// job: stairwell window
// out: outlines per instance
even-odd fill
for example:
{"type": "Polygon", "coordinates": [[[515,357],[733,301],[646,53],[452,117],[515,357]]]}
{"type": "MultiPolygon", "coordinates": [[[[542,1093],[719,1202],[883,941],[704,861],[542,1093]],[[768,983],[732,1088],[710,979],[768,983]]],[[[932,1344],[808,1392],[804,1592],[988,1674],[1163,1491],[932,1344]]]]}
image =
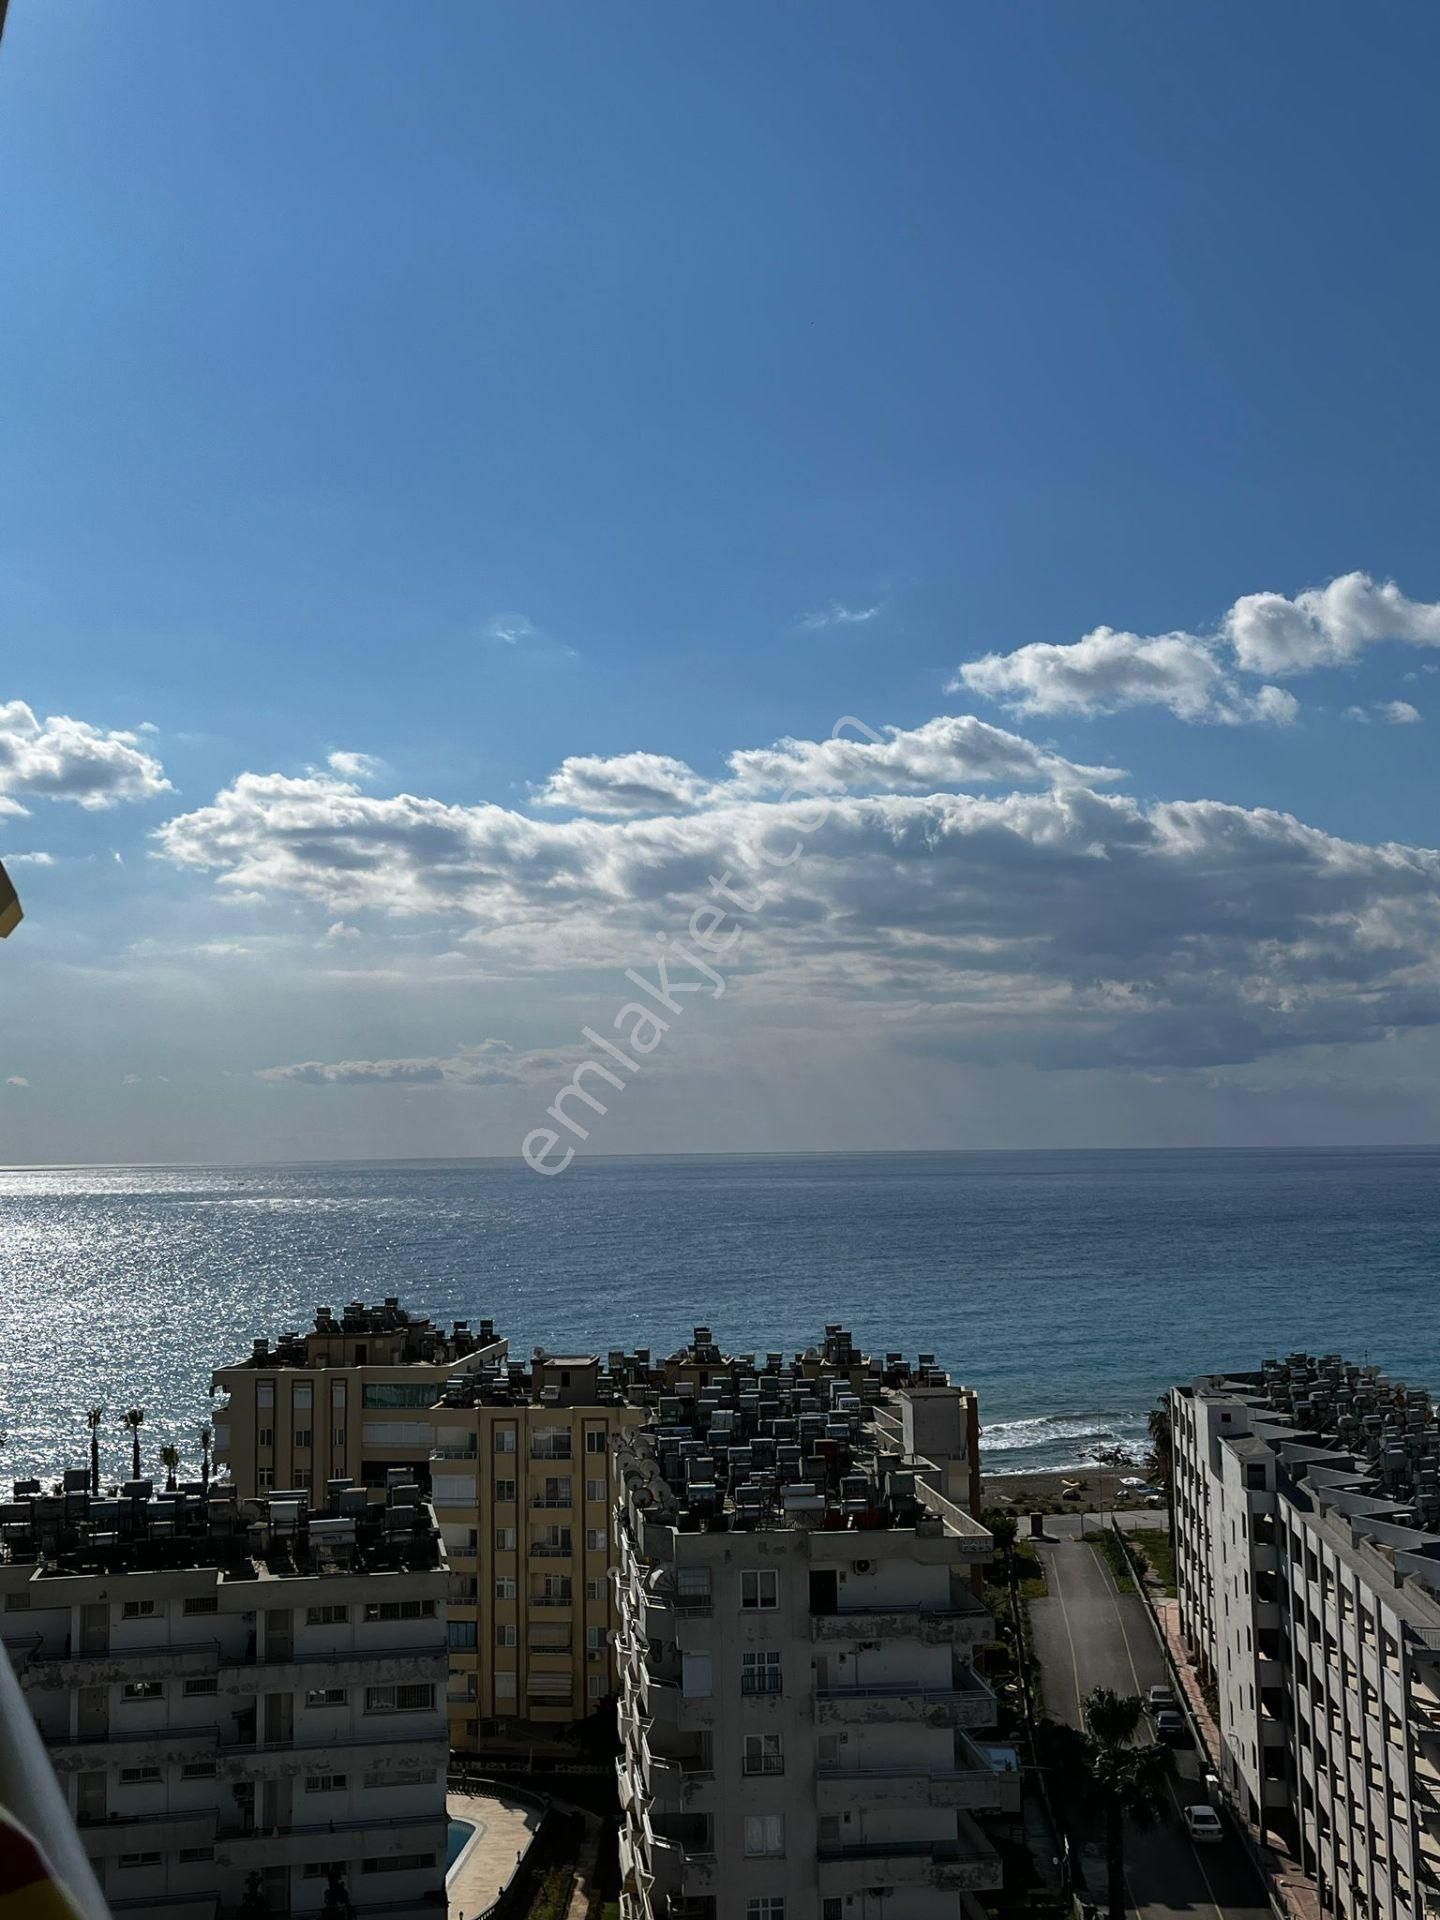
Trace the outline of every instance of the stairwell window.
{"type": "Polygon", "coordinates": [[[585,1432],[585,1449],[587,1454],[594,1455],[602,1455],[608,1452],[608,1435],[604,1429],[596,1428],[587,1428],[585,1432]]]}
{"type": "Polygon", "coordinates": [[[517,1542],[517,1530],[513,1527],[498,1527],[495,1532],[495,1540],[496,1550],[500,1552],[515,1552],[517,1542]]]}
{"type": "Polygon", "coordinates": [[[781,1654],[779,1649],[760,1648],[745,1651],[742,1656],[741,1694],[779,1694],[782,1690],[781,1654]]]}
{"type": "Polygon", "coordinates": [[[784,1773],[782,1738],[779,1733],[763,1733],[744,1736],[743,1770],[746,1775],[779,1775],[784,1773]]]}
{"type": "Polygon", "coordinates": [[[517,1490],[516,1481],[512,1478],[498,1478],[495,1483],[495,1491],[494,1496],[497,1503],[515,1503],[517,1490]]]}
{"type": "Polygon", "coordinates": [[[587,1551],[602,1552],[608,1548],[608,1537],[606,1531],[602,1529],[587,1529],[585,1538],[587,1551]]]}
{"type": "Polygon", "coordinates": [[[779,1573],[773,1569],[743,1571],[741,1575],[741,1588],[742,1608],[746,1610],[775,1610],[779,1604],[779,1573]]]}
{"type": "Polygon", "coordinates": [[[495,1599],[502,1601],[514,1601],[517,1596],[517,1581],[515,1576],[497,1576],[494,1583],[495,1591],[495,1599]]]}
{"type": "Polygon", "coordinates": [[[596,1502],[603,1503],[606,1498],[606,1481],[602,1478],[587,1478],[585,1482],[585,1497],[588,1502],[596,1502]]]}
{"type": "Polygon", "coordinates": [[[496,1630],[496,1646],[503,1648],[515,1648],[518,1643],[518,1629],[515,1623],[497,1623],[496,1630]]]}

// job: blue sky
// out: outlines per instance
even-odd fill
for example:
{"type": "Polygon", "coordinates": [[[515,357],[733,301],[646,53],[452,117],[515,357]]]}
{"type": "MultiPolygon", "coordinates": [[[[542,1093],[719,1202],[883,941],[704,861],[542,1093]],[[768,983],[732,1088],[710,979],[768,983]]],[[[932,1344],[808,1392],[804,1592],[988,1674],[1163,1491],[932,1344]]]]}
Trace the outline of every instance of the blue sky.
{"type": "Polygon", "coordinates": [[[5,701],[26,703],[1,841],[31,915],[6,950],[0,1156],[14,1160],[515,1151],[659,930],[685,927],[703,859],[739,845],[784,797],[726,760],[785,738],[822,742],[842,713],[900,733],[892,764],[822,768],[835,809],[789,880],[773,870],[722,1000],[691,1008],[585,1150],[1143,1140],[1434,1139],[1434,874],[1415,854],[1400,886],[1376,845],[1434,846],[1436,479],[1440,310],[1434,17],[1418,7],[978,8],[369,5],[141,10],[14,0],[0,56],[0,605],[5,701]],[[545,803],[562,764],[640,752],[682,763],[703,786],[638,815],[545,803]],[[977,774],[975,740],[912,735],[963,714],[1050,755],[1013,787],[977,774]],[[966,848],[961,866],[907,870],[906,835],[966,848]],[[1278,876],[1268,808],[1332,839],[1294,841],[1278,876]],[[1299,642],[1244,611],[1262,592],[1286,596],[1299,642]],[[1295,598],[1359,571],[1376,585],[1311,604],[1295,598]],[[1111,807],[1098,838],[1074,809],[1081,785],[1111,807]],[[1054,657],[1103,626],[1136,640],[1054,657]],[[236,801],[243,774],[303,783],[236,801]],[[1238,811],[1173,820],[1155,808],[1204,801],[1238,811]],[[1024,818],[956,811],[1022,794],[1024,818]],[[1055,762],[1126,777],[1054,784],[1055,762]],[[1032,871],[1059,833],[1077,866],[1032,871]],[[1175,899],[1163,936],[1130,907],[1175,899]]]}

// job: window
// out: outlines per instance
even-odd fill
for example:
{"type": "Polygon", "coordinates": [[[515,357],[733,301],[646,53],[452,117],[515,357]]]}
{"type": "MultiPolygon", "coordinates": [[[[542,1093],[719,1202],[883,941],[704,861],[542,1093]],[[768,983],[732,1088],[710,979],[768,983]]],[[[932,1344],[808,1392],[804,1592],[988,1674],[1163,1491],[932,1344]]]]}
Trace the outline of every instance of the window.
{"type": "Polygon", "coordinates": [[[711,1654],[706,1652],[682,1652],[682,1695],[686,1698],[707,1698],[712,1694],[713,1686],[711,1654]]]}
{"type": "Polygon", "coordinates": [[[586,1628],[586,1643],[588,1651],[603,1651],[607,1643],[607,1630],[602,1626],[591,1626],[586,1628]]]}
{"type": "Polygon", "coordinates": [[[273,1427],[266,1426],[257,1429],[257,1442],[260,1447],[265,1448],[274,1447],[274,1432],[273,1427]]]}
{"type": "Polygon", "coordinates": [[[257,1471],[257,1490],[263,1491],[272,1489],[274,1484],[274,1469],[270,1466],[258,1466],[257,1471]]]}
{"type": "Polygon", "coordinates": [[[410,1712],[431,1710],[434,1706],[435,1687],[432,1683],[413,1683],[370,1687],[366,1689],[365,1708],[366,1713],[410,1712]]]}
{"type": "Polygon", "coordinates": [[[306,1428],[296,1428],[294,1435],[294,1446],[298,1449],[310,1449],[312,1445],[312,1438],[313,1430],[307,1426],[306,1428]]]}
{"type": "Polygon", "coordinates": [[[537,1604],[568,1604],[572,1597],[572,1583],[569,1576],[561,1575],[546,1575],[541,1581],[539,1590],[533,1597],[537,1604]]]}
{"type": "Polygon", "coordinates": [[[534,1429],[531,1444],[531,1458],[543,1460],[569,1460],[572,1455],[571,1433],[568,1427],[547,1427],[534,1429]]]}
{"type": "Polygon", "coordinates": [[[181,1779],[215,1778],[217,1774],[217,1763],[213,1760],[203,1760],[184,1764],[182,1770],[181,1779]]]}
{"type": "Polygon", "coordinates": [[[779,1606],[778,1571],[771,1569],[743,1571],[741,1575],[742,1608],[749,1610],[773,1610],[779,1606]]]}
{"type": "Polygon", "coordinates": [[[746,1920],[785,1920],[785,1904],[783,1896],[761,1896],[748,1899],[746,1907],[746,1920]]]}
{"type": "Polygon", "coordinates": [[[517,1492],[517,1482],[512,1478],[496,1478],[494,1496],[497,1503],[512,1503],[516,1500],[517,1492]]]}
{"type": "Polygon", "coordinates": [[[604,1697],[604,1681],[601,1675],[589,1675],[587,1679],[587,1697],[593,1701],[598,1700],[604,1697]]]}
{"type": "Polygon", "coordinates": [[[306,1625],[312,1627],[348,1623],[349,1609],[347,1604],[339,1603],[330,1603],[321,1605],[308,1607],[306,1613],[306,1625]]]}
{"type": "Polygon", "coordinates": [[[604,1599],[606,1583],[602,1578],[588,1578],[585,1583],[586,1601],[598,1602],[604,1599]]]}
{"type": "Polygon", "coordinates": [[[121,1869],[136,1869],[160,1865],[162,1854],[158,1851],[148,1851],[146,1852],[122,1853],[119,1857],[119,1865],[121,1869]]]}
{"type": "Polygon", "coordinates": [[[214,1594],[188,1597],[183,1601],[183,1614],[187,1616],[200,1615],[212,1615],[218,1613],[218,1599],[214,1594]]]}
{"type": "Polygon", "coordinates": [[[161,1681],[137,1681],[124,1684],[122,1691],[122,1700],[126,1702],[143,1702],[164,1698],[164,1687],[161,1681]]]}
{"type": "Polygon", "coordinates": [[[746,1857],[768,1857],[784,1855],[784,1821],[782,1813],[745,1816],[743,1828],[743,1849],[746,1857]]]}
{"type": "Polygon", "coordinates": [[[587,1551],[601,1552],[606,1550],[608,1543],[607,1532],[603,1529],[586,1529],[585,1541],[587,1551]]]}
{"type": "Polygon", "coordinates": [[[139,1785],[157,1783],[161,1778],[161,1769],[157,1766],[138,1766],[127,1768],[122,1768],[120,1772],[120,1782],[124,1785],[139,1785]]]}
{"type": "Polygon", "coordinates": [[[495,1538],[496,1550],[500,1552],[512,1552],[516,1551],[517,1533],[515,1527],[497,1527],[495,1538]]]}
{"type": "Polygon", "coordinates": [[[518,1633],[517,1626],[513,1623],[497,1623],[496,1630],[496,1646],[509,1648],[514,1647],[518,1644],[518,1633]]]}
{"type": "Polygon", "coordinates": [[[293,1485],[298,1490],[309,1490],[312,1485],[313,1476],[311,1467],[296,1467],[293,1472],[293,1485]]]}
{"type": "Polygon", "coordinates": [[[498,1576],[494,1581],[495,1599],[503,1601],[514,1601],[517,1596],[517,1582],[515,1576],[498,1576]]]}
{"type": "Polygon", "coordinates": [[[153,1617],[156,1611],[156,1602],[152,1600],[129,1600],[124,1602],[122,1608],[122,1619],[129,1619],[153,1617]]]}
{"type": "Polygon", "coordinates": [[[517,1694],[517,1675],[513,1672],[497,1672],[494,1676],[494,1691],[496,1699],[515,1699],[517,1694]]]}
{"type": "Polygon", "coordinates": [[[450,1620],[447,1624],[448,1645],[453,1650],[474,1650],[477,1644],[476,1633],[476,1622],[468,1620],[450,1620]]]}
{"type": "Polygon", "coordinates": [[[413,1600],[366,1603],[364,1617],[367,1622],[374,1622],[430,1618],[435,1616],[435,1602],[429,1599],[421,1600],[413,1600]]]}
{"type": "Polygon", "coordinates": [[[367,1790],[412,1785],[433,1785],[435,1780],[435,1770],[431,1768],[413,1768],[388,1771],[375,1771],[365,1774],[364,1785],[367,1790]]]}
{"type": "Polygon", "coordinates": [[[362,1391],[362,1407],[367,1410],[427,1409],[433,1406],[438,1396],[436,1388],[430,1384],[376,1383],[364,1385],[362,1391]]]}
{"type": "Polygon", "coordinates": [[[784,1772],[781,1734],[776,1733],[748,1734],[744,1737],[743,1772],[747,1775],[778,1775],[784,1772]]]}
{"type": "Polygon", "coordinates": [[[183,1693],[186,1698],[206,1695],[215,1695],[218,1691],[218,1681],[216,1676],[210,1675],[185,1680],[183,1684],[183,1693]]]}
{"type": "Polygon", "coordinates": [[[604,1502],[606,1498],[606,1484],[605,1479],[587,1478],[585,1482],[585,1497],[588,1502],[604,1502]]]}
{"type": "Polygon", "coordinates": [[[822,1911],[821,1920],[843,1920],[843,1900],[838,1897],[827,1897],[822,1902],[822,1911]]]}
{"type": "Polygon", "coordinates": [[[332,1452],[343,1452],[346,1438],[346,1431],[343,1426],[332,1428],[332,1452]]]}
{"type": "Polygon", "coordinates": [[[711,1604],[711,1579],[709,1567],[690,1567],[682,1566],[677,1570],[676,1585],[677,1606],[705,1609],[711,1604]]]}
{"type": "Polygon", "coordinates": [[[31,1604],[31,1599],[28,1592],[18,1592],[5,1595],[5,1611],[11,1611],[29,1610],[31,1604]]]}
{"type": "Polygon", "coordinates": [[[309,1384],[297,1384],[293,1390],[292,1406],[297,1412],[310,1410],[313,1406],[313,1387],[309,1384]]]}
{"type": "Polygon", "coordinates": [[[321,1773],[307,1776],[304,1784],[306,1793],[316,1793],[342,1791],[348,1787],[348,1776],[342,1773],[321,1773]]]}
{"type": "Polygon", "coordinates": [[[260,1408],[273,1408],[275,1401],[275,1387],[273,1381],[262,1381],[257,1383],[256,1405],[260,1408]]]}
{"type": "Polygon", "coordinates": [[[342,1875],[348,1871],[348,1863],[343,1861],[336,1862],[310,1861],[303,1864],[302,1877],[311,1879],[328,1878],[333,1871],[342,1875]]]}
{"type": "Polygon", "coordinates": [[[343,1688],[317,1688],[307,1690],[305,1698],[305,1708],[321,1708],[345,1705],[347,1698],[347,1691],[343,1688]]]}
{"type": "Polygon", "coordinates": [[[585,1434],[585,1452],[590,1455],[603,1455],[608,1451],[607,1444],[608,1437],[605,1430],[597,1428],[587,1428],[585,1434]]]}
{"type": "Polygon", "coordinates": [[[427,1852],[368,1859],[361,1862],[361,1871],[365,1874],[402,1871],[406,1872],[431,1870],[435,1864],[435,1855],[427,1852]]]}
{"type": "Polygon", "coordinates": [[[763,1648],[743,1651],[742,1658],[741,1691],[745,1694],[778,1693],[782,1690],[781,1654],[779,1649],[763,1648]]]}
{"type": "Polygon", "coordinates": [[[182,1864],[194,1864],[213,1861],[215,1848],[208,1846],[178,1850],[178,1861],[182,1864]]]}
{"type": "Polygon", "coordinates": [[[498,1454],[514,1454],[517,1450],[516,1429],[512,1426],[497,1426],[494,1430],[493,1451],[498,1454]]]}

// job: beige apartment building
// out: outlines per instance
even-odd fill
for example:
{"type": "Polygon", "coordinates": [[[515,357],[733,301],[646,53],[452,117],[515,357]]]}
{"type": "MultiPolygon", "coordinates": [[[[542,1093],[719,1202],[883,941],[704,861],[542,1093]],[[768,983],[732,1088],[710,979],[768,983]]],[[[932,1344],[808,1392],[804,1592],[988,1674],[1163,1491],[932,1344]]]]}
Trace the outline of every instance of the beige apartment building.
{"type": "Polygon", "coordinates": [[[443,1897],[446,1862],[445,1565],[436,1519],[415,1485],[398,1476],[382,1504],[349,1485],[332,1487],[325,1509],[312,1510],[306,1496],[242,1502],[231,1487],[189,1486],[159,1494],[145,1480],[93,1497],[84,1469],[67,1473],[59,1494],[22,1481],[0,1509],[0,1631],[111,1912],[144,1912],[147,1920],[210,1920],[239,1910],[317,1916],[338,1884],[358,1915],[382,1911],[393,1920],[432,1920],[443,1897]]]}

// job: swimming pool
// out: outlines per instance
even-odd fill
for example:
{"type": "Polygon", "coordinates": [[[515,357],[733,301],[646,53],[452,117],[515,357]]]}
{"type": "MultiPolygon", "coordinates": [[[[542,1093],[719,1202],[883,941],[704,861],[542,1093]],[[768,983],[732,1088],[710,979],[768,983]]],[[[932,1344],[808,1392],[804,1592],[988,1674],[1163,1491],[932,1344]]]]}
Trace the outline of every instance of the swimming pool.
{"type": "Polygon", "coordinates": [[[454,1866],[476,1831],[475,1823],[452,1818],[448,1824],[447,1849],[447,1875],[454,1866]]]}

